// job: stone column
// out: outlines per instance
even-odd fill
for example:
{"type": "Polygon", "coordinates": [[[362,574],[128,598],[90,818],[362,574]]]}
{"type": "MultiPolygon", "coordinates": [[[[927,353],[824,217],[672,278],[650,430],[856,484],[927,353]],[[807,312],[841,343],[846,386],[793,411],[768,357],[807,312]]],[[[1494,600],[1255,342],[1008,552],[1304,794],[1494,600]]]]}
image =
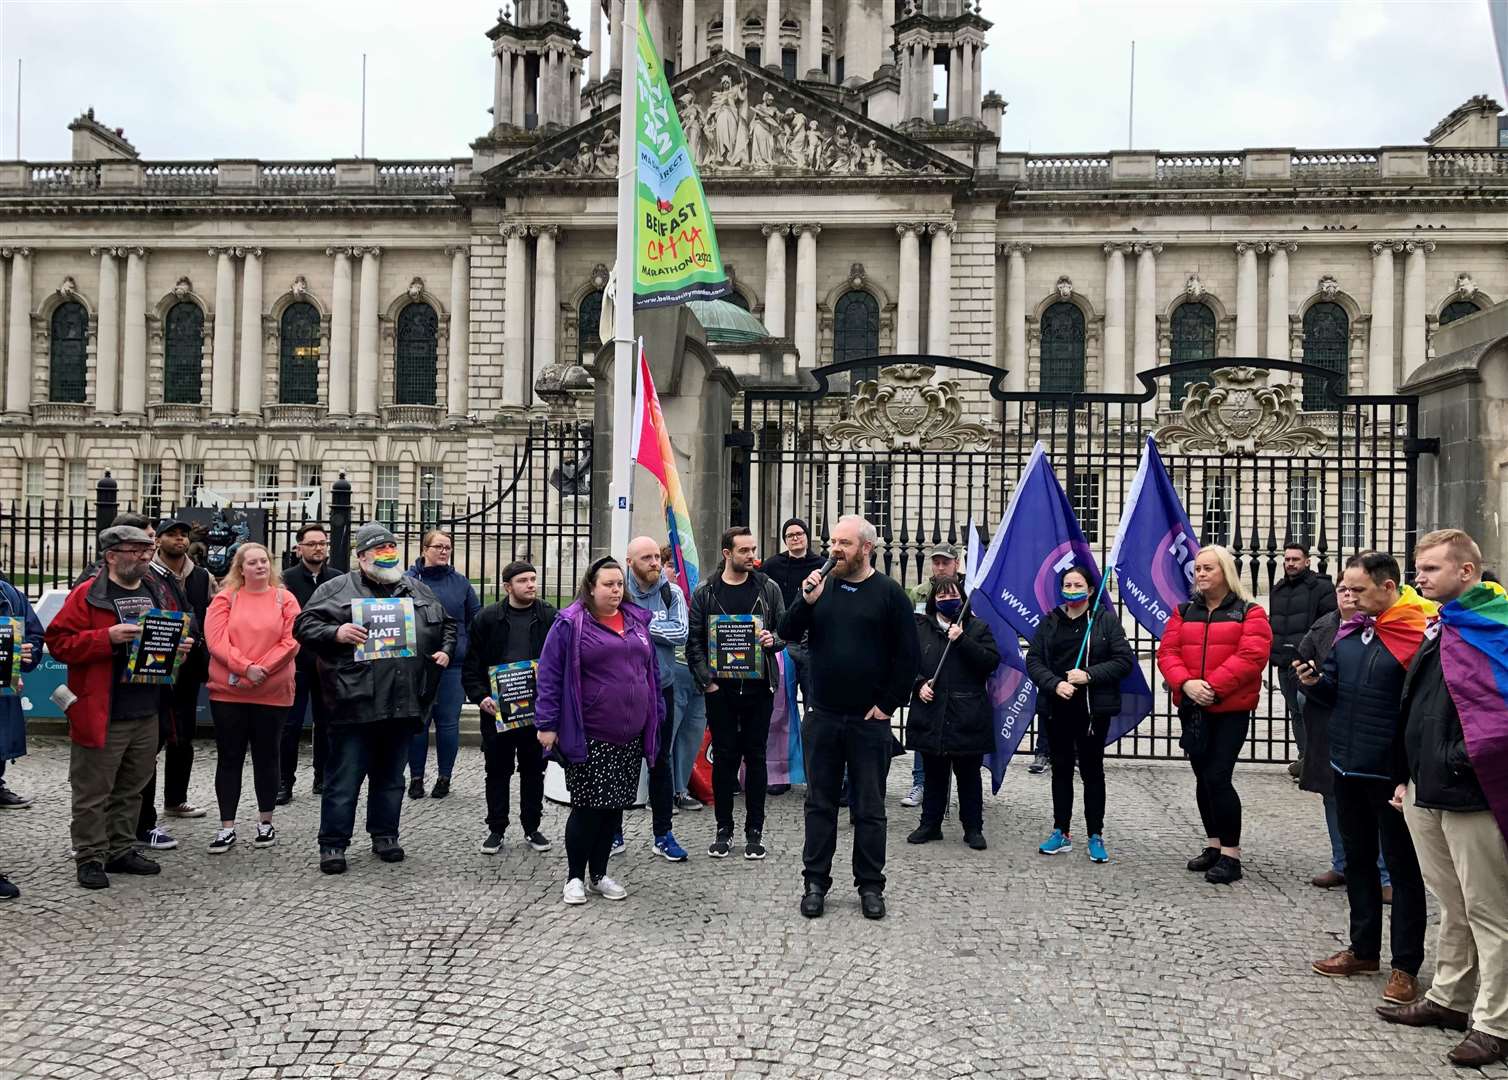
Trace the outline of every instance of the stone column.
{"type": "MultiPolygon", "coordinates": [[[[535,282],[534,335],[531,372],[535,375],[558,362],[557,331],[559,312],[556,255],[557,239],[560,233],[559,225],[540,225],[532,227],[531,232],[537,237],[535,255],[535,282]]],[[[631,292],[631,284],[624,292],[631,292]]]]}
{"type": "Polygon", "coordinates": [[[101,415],[111,415],[118,411],[120,323],[120,287],[117,248],[93,248],[90,253],[100,258],[98,303],[95,399],[95,413],[101,415]]]}
{"type": "Polygon", "coordinates": [[[1031,251],[1030,245],[1022,242],[1012,242],[1003,246],[1008,258],[1005,297],[1007,387],[1013,391],[1025,391],[1027,383],[1027,354],[1026,313],[1027,309],[1025,256],[1031,251]]]}
{"type": "Polygon", "coordinates": [[[144,417],[148,382],[147,370],[146,285],[145,260],[148,251],[140,246],[127,250],[124,313],[122,327],[122,347],[121,414],[133,418],[144,417]]]}
{"type": "Polygon", "coordinates": [[[469,343],[469,249],[465,244],[445,249],[451,258],[451,277],[449,339],[447,379],[447,410],[452,423],[463,423],[468,415],[469,343]]]}
{"type": "Polygon", "coordinates": [[[241,308],[241,324],[238,416],[260,421],[263,401],[264,362],[262,348],[262,324],[263,280],[260,248],[246,248],[244,252],[244,261],[241,308]]]}
{"type": "Polygon", "coordinates": [[[527,111],[527,92],[525,82],[526,57],[522,55],[516,55],[512,67],[513,86],[512,95],[513,125],[521,129],[525,126],[525,119],[527,111]]]}
{"type": "Polygon", "coordinates": [[[740,34],[738,33],[736,0],[723,0],[722,29],[722,49],[742,59],[742,52],[739,46],[740,34]]]}
{"type": "Polygon", "coordinates": [[[679,53],[680,61],[680,71],[688,70],[697,63],[696,36],[697,31],[696,0],[682,0],[681,45],[679,53]]]}
{"type": "Polygon", "coordinates": [[[1243,241],[1234,245],[1238,259],[1235,348],[1236,355],[1240,357],[1254,357],[1258,355],[1258,286],[1257,243],[1243,241]]]}
{"type": "Polygon", "coordinates": [[[947,117],[950,122],[960,118],[960,103],[962,99],[962,73],[963,65],[961,45],[952,45],[948,51],[947,117]]]}
{"type": "Polygon", "coordinates": [[[622,72],[624,52],[623,32],[624,0],[611,0],[610,7],[610,24],[609,28],[611,56],[609,68],[610,72],[622,72]]]}
{"type": "Polygon", "coordinates": [[[818,366],[817,295],[817,237],[821,230],[821,225],[805,223],[790,226],[797,237],[797,257],[796,308],[794,320],[794,340],[798,351],[800,364],[810,367],[818,366]]]}
{"type": "Polygon", "coordinates": [[[528,371],[528,314],[526,310],[528,254],[526,242],[527,226],[520,224],[506,224],[500,230],[506,241],[505,257],[504,334],[504,405],[523,406],[529,402],[528,371]]]}
{"type": "Polygon", "coordinates": [[[331,416],[349,417],[351,410],[351,375],[350,371],[352,288],[351,248],[328,248],[326,254],[334,258],[328,382],[328,411],[331,416]]]}
{"type": "Polygon", "coordinates": [[[1104,392],[1123,393],[1125,389],[1126,364],[1125,279],[1125,244],[1107,243],[1102,246],[1106,257],[1105,297],[1102,383],[1104,392]]]}
{"type": "Polygon", "coordinates": [[[933,114],[933,80],[934,74],[930,47],[922,42],[912,45],[911,52],[913,71],[912,83],[914,96],[912,117],[931,121],[933,114]]]}
{"type": "Polygon", "coordinates": [[[1394,390],[1394,352],[1395,330],[1394,295],[1394,254],[1403,252],[1404,244],[1392,241],[1379,241],[1370,246],[1373,255],[1367,389],[1370,394],[1391,394],[1394,390]]]}
{"type": "Polygon", "coordinates": [[[919,268],[919,234],[924,226],[902,223],[895,226],[900,239],[897,312],[896,349],[897,354],[913,354],[919,352],[919,268]]]}
{"type": "MultiPolygon", "coordinates": [[[[596,84],[601,80],[602,72],[602,13],[599,0],[589,0],[588,7],[590,21],[589,34],[589,84],[596,84]]],[[[695,0],[682,0],[687,7],[691,7],[695,0]]]]}
{"type": "Polygon", "coordinates": [[[228,419],[234,411],[235,384],[234,369],[236,322],[234,248],[210,249],[210,254],[217,256],[211,383],[211,415],[228,419]]]}
{"type": "Polygon", "coordinates": [[[802,42],[806,55],[804,59],[806,63],[805,78],[812,79],[821,78],[822,36],[823,5],[821,0],[810,0],[809,15],[803,30],[802,42]]]}
{"type": "Polygon", "coordinates": [[[31,407],[32,363],[31,330],[32,282],[31,248],[17,247],[9,250],[12,262],[11,269],[5,398],[5,413],[16,416],[29,415],[31,407]]]}
{"type": "Polygon", "coordinates": [[[1403,338],[1403,377],[1405,381],[1427,360],[1426,301],[1426,256],[1436,248],[1434,241],[1410,240],[1403,245],[1408,256],[1405,268],[1403,338]]]}
{"type": "MultiPolygon", "coordinates": [[[[1267,244],[1269,256],[1268,269],[1268,295],[1265,355],[1270,359],[1287,361],[1291,359],[1289,304],[1290,275],[1289,270],[1289,256],[1297,251],[1297,244],[1289,241],[1274,241],[1267,244]]],[[[1288,376],[1280,374],[1273,381],[1284,381],[1288,376]]]]}
{"type": "Polygon", "coordinates": [[[1158,363],[1156,257],[1162,250],[1162,244],[1142,243],[1137,246],[1138,259],[1135,290],[1133,367],[1130,373],[1123,372],[1123,390],[1135,390],[1134,373],[1155,367],[1158,363]]]}
{"type": "Polygon", "coordinates": [[[898,67],[898,75],[900,84],[899,95],[899,120],[903,121],[910,118],[914,96],[914,89],[912,79],[912,66],[910,62],[910,49],[904,47],[899,50],[898,67]]]}
{"type": "Polygon", "coordinates": [[[360,248],[362,257],[357,332],[356,409],[358,418],[374,423],[378,415],[379,389],[379,305],[380,247],[360,248]]]}
{"type": "Polygon", "coordinates": [[[496,56],[494,98],[494,126],[510,123],[512,118],[512,104],[513,82],[512,68],[513,56],[512,52],[501,52],[496,56]]]}
{"type": "Polygon", "coordinates": [[[764,324],[771,335],[778,338],[786,336],[787,263],[786,239],[790,231],[790,226],[765,224],[761,230],[767,239],[764,324]]]}
{"type": "Polygon", "coordinates": [[[767,0],[766,7],[762,53],[763,66],[779,69],[782,67],[782,49],[780,37],[781,9],[780,0],[767,0]]]}
{"type": "Polygon", "coordinates": [[[951,239],[956,227],[952,222],[930,223],[928,230],[932,237],[931,243],[929,277],[929,295],[927,351],[934,355],[950,356],[950,340],[953,315],[951,301],[951,282],[952,262],[951,239]]]}
{"type": "Polygon", "coordinates": [[[539,74],[536,95],[536,104],[537,124],[541,128],[548,124],[557,122],[555,116],[557,71],[555,50],[546,49],[540,53],[539,74]]]}

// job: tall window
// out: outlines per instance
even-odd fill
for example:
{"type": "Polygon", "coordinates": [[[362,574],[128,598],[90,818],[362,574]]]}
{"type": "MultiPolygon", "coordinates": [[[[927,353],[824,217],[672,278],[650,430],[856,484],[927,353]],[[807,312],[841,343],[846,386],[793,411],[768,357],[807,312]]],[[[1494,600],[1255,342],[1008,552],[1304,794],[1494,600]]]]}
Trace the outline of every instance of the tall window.
{"type": "Polygon", "coordinates": [[[1075,305],[1066,301],[1058,301],[1049,306],[1043,314],[1040,329],[1040,389],[1045,392],[1083,392],[1085,384],[1085,326],[1083,312],[1075,305]]]}
{"type": "MultiPolygon", "coordinates": [[[[1214,312],[1204,303],[1185,302],[1173,311],[1171,322],[1171,347],[1170,362],[1174,363],[1215,358],[1216,333],[1214,312]]],[[[1180,408],[1191,384],[1209,379],[1212,368],[1203,368],[1172,375],[1170,383],[1170,397],[1173,408],[1180,408]]]]}
{"type": "Polygon", "coordinates": [[[84,511],[90,499],[89,462],[80,460],[68,461],[65,468],[65,493],[68,500],[70,512],[77,513],[84,511]]]}
{"type": "Polygon", "coordinates": [[[588,345],[600,345],[602,341],[600,324],[604,294],[603,290],[597,289],[584,296],[578,308],[578,338],[582,350],[586,351],[588,345]]]}
{"type": "Polygon", "coordinates": [[[203,311],[192,301],[181,301],[168,310],[164,328],[164,382],[163,399],[165,403],[199,404],[202,399],[203,328],[203,311]]]}
{"type": "Polygon", "coordinates": [[[254,489],[253,496],[258,502],[269,502],[277,498],[277,490],[280,485],[280,470],[277,462],[259,462],[254,465],[253,484],[254,489]]]}
{"type": "Polygon", "coordinates": [[[298,464],[296,473],[297,485],[301,488],[320,488],[322,483],[322,472],[320,462],[304,462],[298,464]]]}
{"type": "Polygon", "coordinates": [[[395,369],[395,404],[432,405],[436,404],[437,370],[437,340],[438,316],[428,303],[416,302],[408,305],[400,312],[397,323],[395,369]]]}
{"type": "Polygon", "coordinates": [[[1315,527],[1318,508],[1318,487],[1314,477],[1308,474],[1289,474],[1289,536],[1287,540],[1309,547],[1315,543],[1315,527]]]}
{"type": "Polygon", "coordinates": [[[882,537],[889,526],[891,518],[891,465],[883,463],[863,465],[863,494],[864,516],[882,537]]]}
{"type": "Polygon", "coordinates": [[[88,318],[84,306],[74,300],[59,305],[52,314],[50,329],[50,378],[49,401],[80,403],[85,402],[87,357],[88,318]]]}
{"type": "Polygon", "coordinates": [[[46,463],[44,459],[34,459],[24,462],[23,487],[23,498],[28,511],[39,511],[46,496],[46,463]]]}
{"type": "Polygon", "coordinates": [[[1341,477],[1340,494],[1340,542],[1343,550],[1361,550],[1364,546],[1367,485],[1365,476],[1345,475],[1341,477]]]}
{"type": "MultiPolygon", "coordinates": [[[[1303,317],[1303,362],[1343,374],[1349,369],[1349,319],[1343,307],[1333,302],[1319,302],[1310,307],[1303,317]]],[[[1326,392],[1327,381],[1320,376],[1304,375],[1302,408],[1316,411],[1334,408],[1326,392]]],[[[1343,394],[1347,388],[1342,379],[1337,385],[1337,391],[1343,394]]]]}
{"type": "Polygon", "coordinates": [[[790,81],[795,81],[798,77],[798,50],[794,48],[783,48],[781,54],[781,64],[783,77],[790,81]]]}
{"type": "Polygon", "coordinates": [[[160,518],[162,513],[162,483],[161,464],[156,462],[144,462],[139,464],[139,482],[140,500],[139,511],[150,520],[154,521],[160,518]]]}
{"type": "Polygon", "coordinates": [[[1070,496],[1072,508],[1088,541],[1093,545],[1100,542],[1101,493],[1101,477],[1098,473],[1075,472],[1072,481],[1070,496]]]}
{"type": "Polygon", "coordinates": [[[1231,478],[1224,475],[1215,475],[1207,478],[1200,535],[1201,545],[1226,545],[1229,541],[1231,512],[1231,478]]]}
{"type": "Polygon", "coordinates": [[[197,505],[200,490],[204,485],[204,463],[185,461],[180,463],[180,497],[186,505],[197,505]]]}
{"type": "MultiPolygon", "coordinates": [[[[834,305],[834,336],[833,359],[834,363],[876,356],[879,351],[879,306],[873,295],[863,290],[852,290],[843,294],[834,305]]],[[[878,364],[853,369],[850,376],[854,382],[878,377],[878,364]]]]}
{"type": "Polygon", "coordinates": [[[746,45],[744,51],[744,57],[746,61],[756,66],[761,66],[761,47],[758,45],[746,45]]]}
{"type": "Polygon", "coordinates": [[[307,302],[290,304],[283,314],[280,323],[279,366],[279,399],[282,404],[312,405],[318,402],[318,370],[320,354],[320,317],[314,305],[307,302]]]}
{"type": "Polygon", "coordinates": [[[374,487],[375,515],[377,519],[391,529],[396,527],[401,496],[401,480],[400,467],[396,465],[378,465],[375,470],[374,487]]]}
{"type": "Polygon", "coordinates": [[[1446,306],[1439,317],[1439,324],[1443,326],[1458,319],[1475,314],[1482,309],[1472,300],[1456,300],[1446,306]]]}

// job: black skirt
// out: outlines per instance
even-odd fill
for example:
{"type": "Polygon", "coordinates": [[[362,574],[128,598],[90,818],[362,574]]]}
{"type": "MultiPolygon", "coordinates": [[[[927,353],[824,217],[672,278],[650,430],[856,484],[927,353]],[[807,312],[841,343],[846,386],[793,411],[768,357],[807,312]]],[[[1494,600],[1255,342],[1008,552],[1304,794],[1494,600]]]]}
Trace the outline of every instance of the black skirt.
{"type": "Polygon", "coordinates": [[[644,752],[642,736],[626,746],[593,739],[587,739],[588,755],[586,762],[565,765],[565,779],[572,806],[587,809],[624,809],[636,804],[644,752]]]}

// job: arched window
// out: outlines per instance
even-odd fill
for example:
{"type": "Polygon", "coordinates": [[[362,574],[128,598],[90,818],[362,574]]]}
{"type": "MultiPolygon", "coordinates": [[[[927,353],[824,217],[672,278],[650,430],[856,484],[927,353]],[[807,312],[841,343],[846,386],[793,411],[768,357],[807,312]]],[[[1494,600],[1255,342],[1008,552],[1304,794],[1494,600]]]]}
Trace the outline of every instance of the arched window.
{"type": "Polygon", "coordinates": [[[746,311],[750,310],[748,299],[741,293],[736,290],[731,290],[721,298],[731,304],[746,311]]]}
{"type": "MultiPolygon", "coordinates": [[[[1215,357],[1216,325],[1214,312],[1204,303],[1187,302],[1174,309],[1171,320],[1171,363],[1209,359],[1215,357]]],[[[1190,386],[1196,382],[1208,381],[1212,368],[1203,368],[1172,375],[1170,383],[1171,404],[1174,409],[1181,407],[1190,386]]]]}
{"type": "Polygon", "coordinates": [[[1453,321],[1476,313],[1482,309],[1473,300],[1456,300],[1447,305],[1441,313],[1439,319],[1439,324],[1443,326],[1453,321]]]}
{"type": "Polygon", "coordinates": [[[434,309],[427,303],[418,302],[407,305],[400,313],[397,322],[395,367],[395,403],[433,406],[436,402],[437,374],[437,340],[438,318],[434,309]]]}
{"type": "MultiPolygon", "coordinates": [[[[1303,362],[1343,374],[1349,370],[1349,318],[1344,308],[1333,302],[1319,302],[1309,308],[1303,319],[1303,362]]],[[[1303,395],[1302,406],[1305,410],[1324,410],[1334,407],[1326,393],[1327,380],[1319,376],[1305,374],[1303,381],[1303,395]]],[[[1342,393],[1346,391],[1345,381],[1341,380],[1337,385],[1337,392],[1342,393]]]]}
{"type": "MultiPolygon", "coordinates": [[[[879,351],[879,306],[874,296],[867,291],[856,289],[845,293],[837,300],[834,310],[834,328],[833,359],[834,363],[876,356],[879,351]]],[[[849,374],[853,383],[878,377],[878,364],[853,369],[849,374]]]]}
{"type": "Polygon", "coordinates": [[[1083,312],[1075,305],[1066,301],[1052,303],[1042,314],[1040,328],[1040,389],[1045,392],[1083,392],[1085,385],[1085,326],[1083,312]]]}
{"type": "Polygon", "coordinates": [[[320,317],[317,309],[307,301],[290,304],[283,314],[280,323],[279,370],[279,401],[284,404],[305,405],[318,404],[318,370],[320,354],[320,317]]]}
{"type": "Polygon", "coordinates": [[[85,402],[87,357],[88,317],[83,304],[70,300],[58,306],[52,315],[50,326],[50,378],[49,401],[56,402],[81,403],[85,402]]]}
{"type": "Polygon", "coordinates": [[[597,289],[584,296],[578,308],[578,339],[583,350],[590,344],[602,344],[600,323],[605,290],[597,289]]]}
{"type": "Polygon", "coordinates": [[[163,402],[173,404],[200,404],[202,399],[203,333],[204,315],[196,303],[185,300],[177,303],[169,310],[164,321],[164,371],[163,402]]]}

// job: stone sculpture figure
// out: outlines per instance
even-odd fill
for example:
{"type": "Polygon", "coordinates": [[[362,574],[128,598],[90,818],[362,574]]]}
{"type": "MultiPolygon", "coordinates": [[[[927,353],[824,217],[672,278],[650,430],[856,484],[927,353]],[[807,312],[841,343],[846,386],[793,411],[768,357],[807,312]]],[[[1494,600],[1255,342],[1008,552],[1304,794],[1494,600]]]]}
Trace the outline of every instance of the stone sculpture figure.
{"type": "Polygon", "coordinates": [[[751,141],[750,158],[753,165],[764,169],[776,165],[779,152],[778,145],[782,130],[782,117],[771,93],[765,92],[761,102],[752,108],[751,141]]]}
{"type": "Polygon", "coordinates": [[[679,99],[679,114],[688,148],[694,162],[699,166],[706,164],[706,140],[709,121],[707,111],[697,102],[694,91],[688,88],[679,99]]]}
{"type": "Polygon", "coordinates": [[[719,89],[712,93],[711,116],[716,139],[717,163],[728,166],[739,166],[747,162],[748,127],[745,115],[747,88],[745,83],[734,84],[730,76],[724,75],[720,81],[719,89]]]}

